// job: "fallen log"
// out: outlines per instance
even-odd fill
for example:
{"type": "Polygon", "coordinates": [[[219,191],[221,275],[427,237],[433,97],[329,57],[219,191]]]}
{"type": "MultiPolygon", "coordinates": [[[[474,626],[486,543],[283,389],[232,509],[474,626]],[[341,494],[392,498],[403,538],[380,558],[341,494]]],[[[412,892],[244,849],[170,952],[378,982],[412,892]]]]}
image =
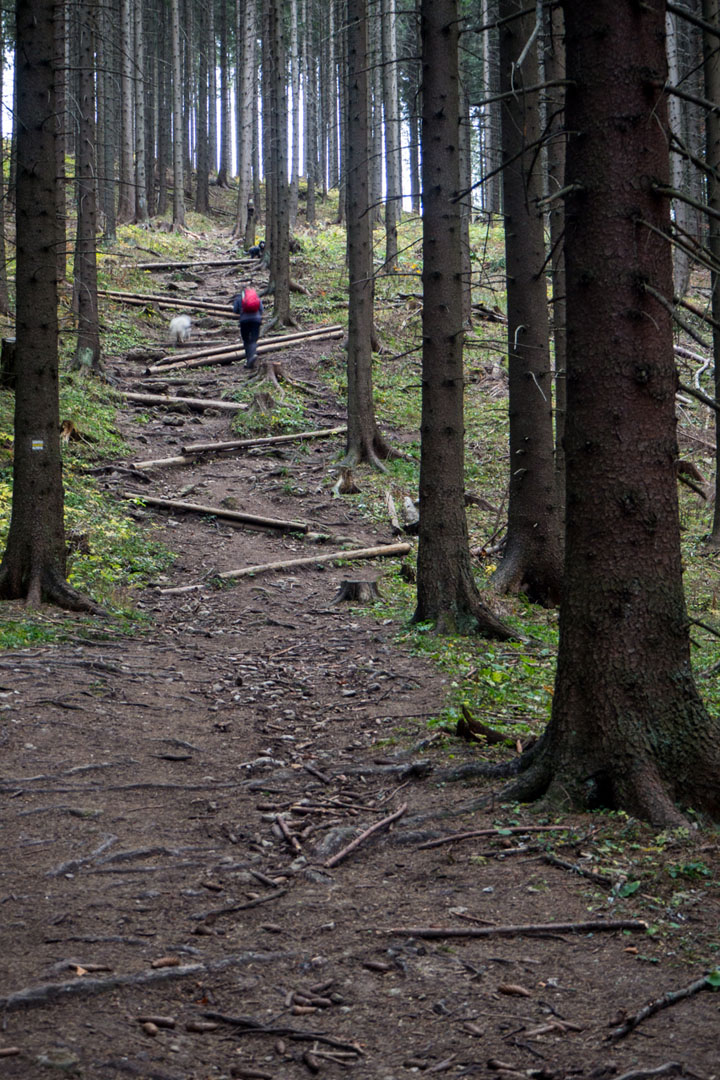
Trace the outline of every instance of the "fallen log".
{"type": "Polygon", "coordinates": [[[243,411],[247,409],[249,405],[219,400],[196,398],[191,398],[134,392],[122,392],[122,397],[129,401],[142,404],[159,405],[171,408],[186,407],[200,410],[213,409],[221,411],[234,412],[243,411]]]}
{"type": "Polygon", "coordinates": [[[189,261],[169,262],[147,262],[131,264],[120,264],[118,269],[161,270],[166,270],[183,269],[195,266],[202,266],[219,267],[247,265],[248,259],[233,258],[231,259],[205,259],[207,260],[197,259],[189,261]]]}
{"type": "MultiPolygon", "coordinates": [[[[220,573],[215,576],[221,580],[230,580],[276,570],[283,570],[334,562],[339,562],[407,554],[410,549],[410,544],[395,544],[371,548],[334,552],[316,556],[291,559],[273,563],[256,565],[220,573]]],[[[161,590],[163,595],[189,592],[204,587],[202,583],[161,590]]]]}
{"type": "MultiPolygon", "coordinates": [[[[245,355],[243,346],[239,344],[234,346],[229,346],[227,350],[218,351],[213,355],[207,355],[198,359],[185,359],[168,363],[160,363],[148,367],[147,373],[162,373],[180,369],[208,366],[218,363],[222,364],[229,363],[236,359],[244,359],[245,355]]],[[[256,351],[257,356],[283,350],[290,345],[297,344],[299,340],[312,340],[335,339],[342,337],[344,333],[341,329],[329,332],[317,333],[311,338],[289,340],[283,337],[259,344],[256,351]]]]}
{"type": "Polygon", "coordinates": [[[201,443],[189,444],[182,447],[182,454],[192,454],[208,452],[217,452],[259,446],[274,445],[288,442],[327,437],[345,433],[347,429],[344,425],[333,428],[293,433],[283,435],[241,439],[210,443],[201,443]]]}
{"type": "MultiPolygon", "coordinates": [[[[337,324],[317,327],[309,330],[280,335],[272,335],[262,339],[259,345],[272,344],[288,344],[324,336],[328,334],[343,333],[343,328],[337,324]]],[[[235,351],[242,347],[237,341],[233,343],[198,349],[192,352],[187,352],[183,357],[183,361],[193,360],[220,354],[229,351],[235,351]]],[[[158,366],[177,362],[171,353],[155,361],[158,366]]]]}
{"type": "Polygon", "coordinates": [[[199,300],[195,300],[179,297],[164,297],[160,296],[115,292],[108,290],[98,290],[98,295],[115,302],[124,302],[134,305],[153,304],[163,307],[193,308],[219,315],[232,316],[232,309],[229,303],[225,305],[199,300]]]}
{"type": "Polygon", "coordinates": [[[128,500],[140,499],[148,505],[170,509],[198,513],[235,521],[260,528],[266,528],[307,534],[311,528],[309,524],[297,521],[268,518],[227,509],[177,500],[160,498],[137,492],[125,491],[121,495],[128,500]]]}
{"type": "Polygon", "coordinates": [[[381,931],[387,934],[412,936],[427,939],[435,939],[469,937],[476,938],[499,936],[508,937],[514,936],[608,932],[617,931],[644,932],[648,931],[648,924],[641,920],[592,920],[587,922],[513,925],[482,927],[407,927],[391,928],[381,931]]]}
{"type": "Polygon", "coordinates": [[[176,465],[193,464],[196,458],[192,456],[176,456],[167,458],[130,462],[130,468],[138,470],[143,470],[149,468],[176,465]]]}

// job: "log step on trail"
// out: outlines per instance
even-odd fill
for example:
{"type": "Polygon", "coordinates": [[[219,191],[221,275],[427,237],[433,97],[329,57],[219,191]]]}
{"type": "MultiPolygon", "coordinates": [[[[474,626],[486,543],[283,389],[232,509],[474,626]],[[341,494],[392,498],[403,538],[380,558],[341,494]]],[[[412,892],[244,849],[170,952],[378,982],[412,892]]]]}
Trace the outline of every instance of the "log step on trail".
{"type": "MultiPolygon", "coordinates": [[[[243,346],[240,342],[224,347],[217,347],[194,355],[177,361],[167,358],[146,368],[148,374],[165,373],[174,370],[228,363],[245,355],[243,346]]],[[[283,350],[292,345],[300,344],[304,342],[340,338],[345,332],[339,327],[335,328],[323,328],[298,335],[289,335],[274,337],[260,342],[256,351],[258,356],[283,350]]]]}
{"type": "Polygon", "coordinates": [[[328,437],[346,433],[347,427],[343,425],[332,428],[290,433],[282,435],[240,439],[209,443],[195,443],[182,446],[182,454],[186,455],[210,452],[218,452],[255,447],[270,446],[289,442],[328,437]]]}
{"type": "MultiPolygon", "coordinates": [[[[261,344],[288,344],[325,336],[343,333],[343,328],[338,324],[331,324],[317,326],[305,331],[298,331],[290,333],[268,335],[262,339],[261,344]]],[[[224,352],[234,350],[241,347],[238,341],[219,345],[205,347],[184,353],[182,362],[207,357],[224,352]]],[[[175,354],[169,354],[154,362],[153,367],[177,362],[175,354]]]]}
{"type": "Polygon", "coordinates": [[[195,300],[182,297],[159,296],[150,294],[130,293],[98,289],[98,295],[113,302],[124,303],[137,306],[138,305],[153,304],[160,307],[190,308],[232,318],[233,314],[230,302],[223,304],[200,300],[195,300]]]}
{"type": "Polygon", "coordinates": [[[220,400],[197,398],[193,398],[134,392],[121,392],[121,396],[128,401],[140,404],[159,405],[169,408],[189,408],[199,410],[213,409],[218,411],[235,412],[247,410],[249,406],[245,404],[220,400]]]}
{"type": "MultiPolygon", "coordinates": [[[[227,581],[262,573],[335,562],[341,562],[409,554],[410,544],[400,543],[364,549],[354,549],[286,560],[273,563],[261,564],[223,572],[216,575],[217,579],[227,581]]],[[[207,586],[207,582],[160,590],[165,595],[190,592],[207,586]]]]}
{"type": "Polygon", "coordinates": [[[174,510],[203,514],[238,522],[253,527],[306,534],[312,529],[308,523],[298,521],[275,519],[217,507],[170,499],[161,498],[138,492],[126,491],[122,493],[123,498],[130,500],[141,500],[148,505],[174,510]]]}

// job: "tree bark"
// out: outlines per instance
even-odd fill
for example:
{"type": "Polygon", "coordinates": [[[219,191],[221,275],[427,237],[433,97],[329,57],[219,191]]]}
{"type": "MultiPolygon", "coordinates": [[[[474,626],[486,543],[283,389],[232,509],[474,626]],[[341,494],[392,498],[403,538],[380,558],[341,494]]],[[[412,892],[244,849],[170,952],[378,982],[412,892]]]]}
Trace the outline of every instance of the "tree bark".
{"type": "Polygon", "coordinates": [[[668,201],[652,191],[654,181],[665,182],[669,172],[664,43],[665,4],[638,5],[628,0],[598,0],[591,6],[566,1],[565,6],[567,57],[567,129],[575,134],[568,144],[566,183],[576,188],[567,200],[568,412],[566,426],[567,494],[566,556],[558,664],[551,721],[543,738],[521,761],[522,775],[503,795],[525,799],[547,791],[550,801],[620,808],[664,827],[684,821],[676,803],[719,816],[720,724],[705,711],[691,674],[688,622],[683,594],[676,470],[675,372],[670,311],[643,287],[647,282],[665,298],[673,295],[668,201]]]}
{"type": "Polygon", "coordinates": [[[97,609],[67,585],[59,422],[58,385],[56,232],[47,224],[56,222],[54,73],[46,58],[53,56],[55,0],[18,0],[16,9],[18,57],[23,61],[17,64],[17,174],[16,195],[17,230],[16,373],[12,514],[6,548],[0,568],[0,598],[9,599],[26,598],[34,606],[45,600],[75,609],[97,609]]]}
{"type": "Polygon", "coordinates": [[[382,0],[382,60],[386,185],[385,218],[386,244],[384,269],[387,274],[397,269],[398,247],[398,223],[401,217],[402,201],[402,184],[400,154],[400,135],[397,60],[397,32],[395,4],[394,0],[382,0]]]}
{"type": "Polygon", "coordinates": [[[422,189],[424,193],[423,240],[423,338],[420,497],[420,517],[415,622],[433,621],[440,632],[477,632],[485,636],[503,638],[513,636],[481,602],[471,569],[464,495],[463,352],[460,214],[457,199],[459,180],[458,0],[421,0],[422,63],[422,189]]]}
{"type": "Polygon", "coordinates": [[[133,168],[133,71],[132,66],[134,33],[132,13],[132,0],[120,0],[120,52],[121,74],[120,85],[121,103],[119,171],[119,194],[116,214],[118,223],[127,223],[134,220],[135,206],[133,168]]]}
{"type": "Polygon", "coordinates": [[[273,286],[273,321],[279,325],[291,325],[290,302],[288,156],[288,124],[287,91],[284,68],[285,58],[284,8],[281,0],[269,0],[268,12],[269,34],[268,46],[270,115],[267,121],[269,125],[269,160],[267,181],[271,196],[268,208],[269,219],[267,223],[269,235],[270,280],[273,286]]]}

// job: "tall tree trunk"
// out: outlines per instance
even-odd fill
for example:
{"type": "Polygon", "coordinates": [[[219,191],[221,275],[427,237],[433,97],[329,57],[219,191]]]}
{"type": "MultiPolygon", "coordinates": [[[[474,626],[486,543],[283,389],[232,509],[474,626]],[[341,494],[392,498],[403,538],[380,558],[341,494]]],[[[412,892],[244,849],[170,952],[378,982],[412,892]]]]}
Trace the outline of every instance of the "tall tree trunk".
{"type": "Polygon", "coordinates": [[[135,126],[135,220],[140,223],[148,220],[145,135],[145,106],[146,96],[145,73],[145,39],[143,19],[144,11],[144,0],[134,0],[134,56],[135,126]]]}
{"type": "Polygon", "coordinates": [[[422,67],[422,188],[424,195],[423,238],[423,337],[419,544],[417,568],[417,603],[414,622],[433,621],[440,632],[477,632],[488,637],[509,638],[511,634],[482,603],[472,573],[464,498],[463,346],[460,232],[460,213],[457,199],[459,184],[458,0],[421,0],[422,67]]]}
{"type": "Polygon", "coordinates": [[[208,52],[207,29],[208,18],[207,9],[203,3],[198,8],[197,32],[198,46],[198,78],[196,139],[197,145],[197,171],[195,209],[199,213],[208,214],[210,210],[209,192],[208,119],[208,52]]]}
{"type": "Polygon", "coordinates": [[[347,0],[347,32],[348,83],[345,95],[347,107],[347,181],[347,253],[349,285],[347,368],[348,376],[348,409],[346,460],[349,464],[367,462],[382,469],[381,460],[387,458],[390,452],[377,427],[373,401],[372,368],[373,306],[374,289],[371,217],[369,213],[369,138],[368,123],[369,93],[367,73],[367,0],[347,0]]]}
{"type": "Polygon", "coordinates": [[[264,62],[267,54],[270,114],[267,119],[269,151],[267,173],[267,185],[271,195],[268,205],[268,216],[270,279],[274,292],[273,323],[281,325],[291,324],[290,303],[288,162],[288,128],[287,89],[285,79],[285,38],[282,0],[268,0],[268,49],[264,56],[264,62]]]}
{"type": "MultiPolygon", "coordinates": [[[[6,315],[10,313],[10,308],[8,288],[5,228],[6,227],[5,212],[4,162],[5,158],[2,122],[2,110],[0,110],[0,313],[6,315]]],[[[2,101],[4,78],[4,50],[0,48],[0,101],[2,101]]]]}
{"type": "Polygon", "coordinates": [[[370,118],[370,152],[369,165],[370,187],[370,205],[369,212],[374,225],[382,223],[383,217],[382,209],[383,195],[383,100],[382,77],[382,19],[375,14],[368,21],[369,55],[365,62],[370,64],[369,76],[370,118]]]}
{"type": "Polygon", "coordinates": [[[683,822],[676,803],[720,816],[720,722],[707,716],[692,678],[688,623],[683,594],[676,470],[675,373],[671,314],[649,290],[672,297],[669,205],[645,178],[667,182],[669,172],[664,43],[665,4],[639,5],[629,0],[597,0],[591,5],[565,2],[567,57],[567,129],[574,134],[568,144],[566,182],[574,188],[567,201],[568,412],[566,426],[567,494],[566,569],[560,619],[560,640],[552,719],[542,739],[521,762],[523,774],[502,796],[528,798],[547,791],[551,801],[618,808],[666,827],[683,822]]]}
{"type": "MultiPolygon", "coordinates": [[[[668,75],[670,85],[679,86],[681,82],[678,55],[678,38],[677,17],[669,12],[666,15],[668,75]]],[[[690,262],[688,251],[676,245],[673,250],[674,285],[675,293],[680,299],[684,297],[689,287],[690,275],[690,262]]],[[[689,167],[686,159],[677,152],[671,152],[670,162],[672,185],[676,190],[688,192],[688,183],[689,167]]],[[[681,145],[688,145],[683,136],[683,101],[671,94],[668,97],[668,107],[670,131],[679,141],[681,145]]],[[[673,204],[673,216],[678,227],[683,233],[692,232],[691,209],[684,200],[675,200],[673,204]]]]}
{"type": "Polygon", "coordinates": [[[253,115],[257,111],[254,88],[256,72],[257,13],[254,0],[241,0],[238,4],[238,70],[237,117],[238,139],[238,194],[234,235],[242,240],[245,236],[251,207],[254,215],[255,205],[253,200],[252,181],[253,115]]]}
{"type": "Polygon", "coordinates": [[[316,189],[318,162],[318,89],[317,64],[313,30],[313,0],[303,0],[302,30],[303,34],[304,105],[305,171],[307,182],[306,221],[308,225],[314,225],[316,220],[316,189]]]}
{"type": "Polygon", "coordinates": [[[172,79],[172,45],[171,16],[164,3],[160,8],[161,32],[158,42],[158,49],[160,54],[158,96],[157,155],[158,190],[156,213],[161,216],[166,215],[168,208],[168,174],[171,164],[171,127],[173,108],[173,99],[171,91],[172,79]]]}
{"type": "Polygon", "coordinates": [[[210,104],[209,113],[209,162],[211,174],[216,172],[218,168],[217,98],[216,42],[215,29],[215,10],[214,3],[209,3],[207,7],[208,23],[208,63],[209,85],[209,100],[210,104]]]}
{"type": "Polygon", "coordinates": [[[381,28],[382,32],[382,62],[386,187],[385,222],[386,237],[385,272],[390,273],[396,271],[398,252],[398,222],[400,218],[402,205],[402,186],[400,152],[399,102],[397,68],[397,22],[395,0],[382,0],[381,28]]]}
{"type": "MultiPolygon", "coordinates": [[[[565,221],[563,200],[555,197],[564,188],[566,139],[565,130],[565,86],[556,86],[549,91],[548,112],[548,144],[547,148],[548,168],[549,225],[552,254],[552,321],[554,352],[555,456],[556,488],[561,513],[564,517],[565,460],[563,443],[566,406],[566,296],[564,241],[565,221]]],[[[565,80],[565,59],[564,26],[562,7],[552,7],[546,17],[545,80],[559,82],[565,80]]]]}
{"type": "Polygon", "coordinates": [[[291,127],[289,199],[289,223],[291,231],[295,228],[298,208],[300,165],[300,96],[301,74],[299,46],[298,15],[298,0],[290,0],[290,29],[289,52],[291,105],[290,123],[291,127]]]}
{"type": "Polygon", "coordinates": [[[229,31],[228,27],[227,8],[228,0],[221,0],[219,25],[220,37],[220,92],[221,114],[220,141],[220,164],[217,180],[218,186],[228,188],[231,174],[232,134],[230,88],[229,31]]]}
{"type": "Polygon", "coordinates": [[[56,193],[57,243],[56,252],[58,280],[64,282],[67,271],[66,224],[66,179],[65,148],[70,117],[67,107],[67,69],[64,61],[67,37],[67,4],[62,0],[55,7],[55,31],[54,56],[61,59],[54,64],[56,103],[56,136],[54,147],[56,163],[56,193]]]}
{"type": "Polygon", "coordinates": [[[173,204],[172,219],[173,229],[182,229],[185,225],[184,189],[183,106],[182,79],[182,48],[180,28],[179,0],[170,0],[171,19],[173,128],[172,147],[173,169],[173,204]]]}
{"type": "Polygon", "coordinates": [[[120,46],[119,53],[121,65],[121,113],[120,136],[119,177],[119,193],[117,209],[117,219],[120,224],[134,221],[135,203],[133,157],[133,105],[134,99],[133,86],[134,24],[132,14],[132,0],[120,0],[120,46]]]}
{"type": "Polygon", "coordinates": [[[78,129],[76,169],[77,225],[74,259],[74,295],[78,321],[78,330],[74,366],[79,369],[96,370],[100,368],[100,344],[97,287],[96,238],[97,225],[96,178],[95,78],[94,73],[94,22],[95,8],[89,0],[76,0],[79,20],[78,57],[79,63],[77,103],[78,129]]]}
{"type": "Polygon", "coordinates": [[[500,0],[501,87],[503,94],[503,203],[504,207],[508,322],[509,409],[509,485],[508,528],[503,558],[490,583],[500,592],[525,593],[532,601],[551,606],[559,602],[562,576],[562,520],[556,487],[552,409],[552,385],[549,344],[544,223],[537,204],[543,194],[538,97],[539,74],[536,48],[527,44],[535,29],[535,12],[528,13],[524,0],[500,0]]]}
{"type": "Polygon", "coordinates": [[[16,371],[12,513],[6,548],[0,568],[0,598],[7,599],[25,598],[32,606],[47,601],[78,610],[97,610],[94,605],[68,586],[66,580],[66,551],[63,514],[64,504],[59,429],[57,325],[57,267],[53,248],[56,217],[54,72],[48,58],[54,56],[54,0],[17,0],[16,23],[18,54],[24,61],[17,66],[17,186],[16,197],[17,233],[16,371]]]}
{"type": "MultiPolygon", "coordinates": [[[[720,214],[720,117],[715,110],[709,110],[706,117],[706,162],[709,170],[707,177],[707,204],[714,214],[708,216],[708,233],[707,244],[715,266],[720,268],[720,220],[716,215],[720,214]]],[[[720,53],[718,49],[718,38],[709,31],[703,35],[705,95],[711,101],[720,101],[720,53]]],[[[714,322],[713,331],[713,341],[715,400],[720,402],[720,269],[715,269],[711,275],[711,311],[714,322]]],[[[712,548],[720,549],[720,422],[715,414],[715,490],[716,494],[713,521],[709,543],[712,548]]],[[[703,0],[702,11],[704,21],[720,35],[720,0],[703,0]]]]}

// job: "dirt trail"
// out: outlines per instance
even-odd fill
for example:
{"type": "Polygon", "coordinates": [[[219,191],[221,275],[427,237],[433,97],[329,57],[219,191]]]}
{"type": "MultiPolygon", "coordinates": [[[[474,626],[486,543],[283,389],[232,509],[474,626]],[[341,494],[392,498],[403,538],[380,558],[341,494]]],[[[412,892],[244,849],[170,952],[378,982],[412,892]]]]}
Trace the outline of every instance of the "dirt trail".
{"type": "MultiPolygon", "coordinates": [[[[10,1079],[64,1075],[182,1080],[243,1076],[289,1080],[312,1076],[398,1080],[415,1075],[603,1078],[676,1061],[693,1077],[720,1076],[716,997],[706,992],[660,1015],[616,1046],[607,1043],[608,1022],[702,973],[702,959],[684,963],[670,936],[632,937],[618,933],[433,941],[388,931],[409,926],[520,924],[636,916],[628,901],[610,905],[592,883],[545,864],[532,835],[487,838],[424,850],[418,844],[452,831],[539,819],[501,806],[489,814],[442,817],[475,792],[437,784],[434,773],[448,764],[447,751],[420,744],[445,692],[440,674],[396,645],[396,627],[331,602],[347,568],[313,568],[243,580],[228,588],[168,594],[162,588],[200,582],[217,571],[309,553],[308,541],[200,517],[145,511],[164,525],[177,565],[140,597],[153,628],[137,640],[114,637],[0,655],[3,831],[0,877],[3,1029],[0,1047],[18,1049],[1,1064],[10,1079]],[[325,865],[355,837],[406,804],[404,815],[334,866],[325,865]]],[[[326,478],[340,447],[337,440],[198,460],[192,467],[153,471],[147,492],[217,504],[230,500],[243,511],[304,520],[367,545],[392,541],[390,532],[365,521],[354,504],[330,497],[326,478]]],[[[229,435],[228,416],[158,414],[140,429],[129,407],[123,424],[135,458],[170,456],[186,441],[229,435]]],[[[316,369],[323,345],[293,350],[286,361],[293,374],[318,384],[308,404],[309,427],[343,422],[341,412],[321,387],[316,369]]],[[[232,366],[188,374],[190,394],[214,397],[244,374],[232,366]]],[[[717,893],[713,903],[690,911],[700,934],[713,935],[718,921],[717,893]]],[[[573,818],[569,857],[577,857],[597,823],[573,818]]],[[[135,365],[119,361],[111,366],[127,390],[146,383],[135,365]]],[[[384,566],[364,565],[362,577],[381,577],[384,566]]],[[[472,756],[459,743],[453,763],[472,756]]],[[[122,490],[126,475],[107,481],[122,490]]]]}

